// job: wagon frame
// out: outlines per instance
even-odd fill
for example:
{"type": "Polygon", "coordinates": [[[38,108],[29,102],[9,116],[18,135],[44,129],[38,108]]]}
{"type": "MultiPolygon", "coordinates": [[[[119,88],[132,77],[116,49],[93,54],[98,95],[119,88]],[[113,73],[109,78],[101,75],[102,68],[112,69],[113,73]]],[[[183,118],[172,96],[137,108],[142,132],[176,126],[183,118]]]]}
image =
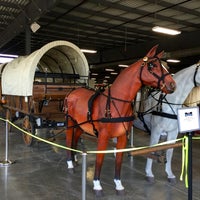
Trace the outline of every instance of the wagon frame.
{"type": "MultiPolygon", "coordinates": [[[[87,61],[84,55],[78,47],[71,43],[66,41],[54,41],[44,46],[40,49],[25,57],[20,57],[9,63],[4,64],[0,66],[1,74],[1,90],[0,94],[1,104],[6,110],[6,118],[11,120],[14,112],[16,118],[22,118],[22,122],[21,124],[23,129],[35,135],[38,130],[44,128],[51,129],[65,127],[65,114],[63,111],[63,102],[66,95],[75,88],[88,85],[89,69],[87,61]]],[[[31,146],[34,138],[27,134],[23,134],[24,141],[27,146],[31,146]]]]}

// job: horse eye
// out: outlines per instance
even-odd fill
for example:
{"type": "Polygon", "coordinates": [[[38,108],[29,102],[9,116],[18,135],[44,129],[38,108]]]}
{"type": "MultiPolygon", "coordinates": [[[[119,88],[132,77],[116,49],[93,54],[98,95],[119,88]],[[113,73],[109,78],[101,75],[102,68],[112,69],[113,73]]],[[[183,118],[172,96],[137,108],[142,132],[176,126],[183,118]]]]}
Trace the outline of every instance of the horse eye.
{"type": "Polygon", "coordinates": [[[148,65],[148,70],[151,70],[155,65],[151,62],[149,62],[148,65]]]}

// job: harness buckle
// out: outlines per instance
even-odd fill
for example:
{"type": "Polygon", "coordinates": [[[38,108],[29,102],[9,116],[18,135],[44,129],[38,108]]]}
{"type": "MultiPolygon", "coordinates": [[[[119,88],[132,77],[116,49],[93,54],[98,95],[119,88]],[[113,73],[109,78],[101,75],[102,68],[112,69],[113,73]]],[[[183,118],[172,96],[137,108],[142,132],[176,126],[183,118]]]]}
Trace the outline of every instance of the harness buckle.
{"type": "Polygon", "coordinates": [[[148,61],[148,57],[146,55],[144,58],[143,56],[143,61],[146,62],[148,61]]]}
{"type": "Polygon", "coordinates": [[[88,121],[91,121],[92,120],[91,116],[91,112],[89,110],[87,113],[87,117],[88,121]]]}
{"type": "Polygon", "coordinates": [[[105,117],[108,118],[112,118],[111,112],[110,109],[106,109],[105,112],[105,117]]]}

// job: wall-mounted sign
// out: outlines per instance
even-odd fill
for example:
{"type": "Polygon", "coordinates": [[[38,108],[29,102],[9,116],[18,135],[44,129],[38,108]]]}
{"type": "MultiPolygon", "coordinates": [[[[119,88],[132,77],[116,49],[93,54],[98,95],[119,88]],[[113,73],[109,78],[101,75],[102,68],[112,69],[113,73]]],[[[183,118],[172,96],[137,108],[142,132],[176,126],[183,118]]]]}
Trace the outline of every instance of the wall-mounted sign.
{"type": "Polygon", "coordinates": [[[199,111],[199,107],[189,107],[185,108],[182,108],[178,109],[178,120],[179,132],[182,133],[189,132],[197,130],[200,130],[200,122],[199,111]]]}

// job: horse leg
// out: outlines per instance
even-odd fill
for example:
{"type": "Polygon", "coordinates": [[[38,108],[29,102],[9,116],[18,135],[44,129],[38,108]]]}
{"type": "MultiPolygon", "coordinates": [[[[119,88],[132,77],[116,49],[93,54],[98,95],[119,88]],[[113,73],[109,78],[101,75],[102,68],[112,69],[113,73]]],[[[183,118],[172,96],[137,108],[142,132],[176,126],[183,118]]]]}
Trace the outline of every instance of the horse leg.
{"type": "MultiPolygon", "coordinates": [[[[72,127],[74,126],[74,122],[70,119],[69,118],[67,122],[66,135],[66,146],[69,148],[72,148],[73,146],[73,142],[74,128],[69,128],[67,127],[72,127]]],[[[73,171],[74,166],[73,163],[73,158],[72,151],[69,149],[66,151],[67,155],[67,161],[68,169],[70,169],[70,171],[73,171]]]]}
{"type": "MultiPolygon", "coordinates": [[[[116,152],[115,165],[115,173],[114,182],[116,186],[116,188],[115,188],[117,192],[117,194],[121,194],[120,195],[124,194],[124,188],[121,182],[121,169],[123,157],[123,152],[118,152],[117,154],[116,152]]],[[[116,148],[119,149],[124,149],[126,146],[127,142],[127,138],[126,134],[123,135],[117,138],[117,143],[116,148]]]]}
{"type": "MultiPolygon", "coordinates": [[[[149,158],[147,158],[146,166],[145,168],[146,176],[146,180],[151,183],[155,182],[154,181],[154,175],[152,171],[152,169],[153,159],[149,158]]],[[[160,136],[159,132],[157,131],[153,128],[152,127],[151,134],[150,145],[158,144],[160,136]]]]}
{"type": "Polygon", "coordinates": [[[173,173],[171,168],[171,164],[173,152],[173,147],[172,149],[168,149],[166,152],[166,157],[167,161],[165,165],[165,170],[168,176],[168,181],[173,184],[177,183],[176,182],[176,177],[173,173]]]}
{"type": "MultiPolygon", "coordinates": [[[[104,153],[97,153],[96,156],[95,170],[93,183],[94,187],[93,185],[93,189],[95,192],[96,196],[102,196],[102,187],[100,181],[100,175],[103,162],[104,158],[104,153]]],[[[105,150],[106,150],[108,143],[109,138],[108,137],[106,132],[101,132],[98,137],[97,148],[98,151],[105,150]]]]}
{"type": "MultiPolygon", "coordinates": [[[[80,137],[83,132],[81,128],[77,127],[75,130],[73,137],[73,141],[72,146],[73,149],[77,149],[77,145],[80,137]]],[[[77,162],[78,161],[77,157],[76,152],[72,152],[73,154],[73,158],[72,156],[73,161],[77,162]]]]}
{"type": "MultiPolygon", "coordinates": [[[[165,172],[166,172],[168,177],[168,181],[173,184],[177,183],[176,182],[176,176],[173,174],[171,166],[172,159],[173,153],[173,147],[172,149],[168,149],[166,152],[166,157],[167,161],[165,165],[165,172]]],[[[176,139],[176,138],[178,134],[178,130],[176,130],[172,132],[168,132],[168,136],[167,141],[173,140],[176,139]],[[173,137],[170,137],[171,136],[173,137]]]]}

